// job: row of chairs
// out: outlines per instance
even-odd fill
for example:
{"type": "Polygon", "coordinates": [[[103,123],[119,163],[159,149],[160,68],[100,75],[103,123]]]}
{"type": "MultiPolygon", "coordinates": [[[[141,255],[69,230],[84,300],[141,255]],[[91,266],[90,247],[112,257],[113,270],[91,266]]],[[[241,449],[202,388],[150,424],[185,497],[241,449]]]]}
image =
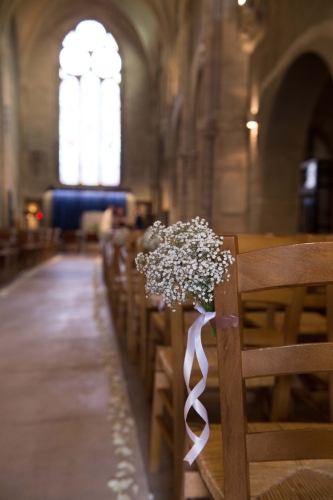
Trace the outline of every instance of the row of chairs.
{"type": "Polygon", "coordinates": [[[86,232],[82,230],[78,229],[79,230],[67,230],[63,231],[62,236],[62,251],[67,252],[85,253],[89,250],[96,252],[99,248],[99,241],[98,232],[86,232]]]}
{"type": "Polygon", "coordinates": [[[12,279],[21,271],[34,266],[48,259],[58,251],[60,231],[58,228],[44,228],[37,230],[16,230],[14,227],[9,229],[0,229],[0,285],[12,279]]]}
{"type": "MultiPolygon", "coordinates": [[[[174,498],[223,498],[235,500],[254,498],[304,498],[300,496],[283,496],[293,482],[307,485],[301,465],[313,465],[317,472],[309,478],[316,484],[317,492],[305,498],[333,498],[333,485],[324,486],[331,492],[323,494],[321,479],[333,481],[326,473],[333,473],[330,448],[332,441],[330,422],[333,414],[333,393],[331,376],[325,373],[331,368],[329,340],[332,340],[331,307],[332,288],[326,285],[332,280],[333,246],[330,236],[302,235],[289,236],[243,235],[225,238],[224,247],[229,247],[237,262],[231,268],[231,280],[216,287],[215,302],[218,315],[236,314],[243,319],[240,328],[217,332],[217,343],[208,327],[203,328],[203,340],[210,367],[205,398],[211,411],[211,439],[193,467],[185,469],[183,459],[187,445],[183,413],[186,395],[183,380],[183,364],[187,329],[197,316],[192,303],[185,303],[173,313],[162,308],[161,297],[146,298],[144,290],[145,279],[135,271],[134,262],[138,249],[139,232],[131,232],[123,248],[108,241],[104,248],[104,274],[118,335],[126,335],[127,349],[132,362],[139,358],[141,375],[148,395],[153,401],[150,450],[150,469],[155,472],[159,468],[162,441],[166,442],[172,451],[174,467],[174,498]],[[322,426],[314,424],[312,437],[310,423],[296,424],[292,422],[292,403],[305,402],[315,420],[328,421],[322,426]],[[246,408],[250,399],[256,409],[260,408],[259,423],[247,423],[246,408]],[[326,459],[320,462],[294,462],[303,458],[326,459]],[[311,363],[305,370],[295,363],[297,359],[311,363]],[[301,378],[292,377],[297,368],[303,374],[301,378]],[[302,455],[310,439],[308,454],[302,455]],[[249,470],[255,476],[255,481],[250,480],[249,470]],[[288,362],[296,365],[285,369],[288,362]],[[319,376],[314,373],[319,366],[319,376]],[[265,489],[265,496],[258,496],[265,489]]],[[[202,377],[196,364],[191,380],[192,386],[202,377]]]]}

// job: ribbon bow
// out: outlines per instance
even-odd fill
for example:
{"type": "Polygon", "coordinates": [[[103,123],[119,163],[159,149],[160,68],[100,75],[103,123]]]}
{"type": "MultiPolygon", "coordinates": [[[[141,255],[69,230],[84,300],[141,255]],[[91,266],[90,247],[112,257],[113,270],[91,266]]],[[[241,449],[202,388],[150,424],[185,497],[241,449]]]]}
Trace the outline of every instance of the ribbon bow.
{"type": "Polygon", "coordinates": [[[208,417],[206,409],[198,399],[205,389],[207,380],[209,364],[202,345],[201,336],[201,328],[209,322],[211,322],[213,328],[231,328],[239,326],[239,320],[238,316],[224,316],[216,317],[216,312],[208,312],[200,305],[196,304],[195,309],[199,311],[200,315],[194,322],[189,329],[184,364],[184,377],[188,393],[188,397],[185,404],[184,413],[185,424],[187,433],[194,444],[184,459],[191,465],[195,460],[205,446],[209,438],[210,433],[208,417]],[[205,426],[199,437],[194,434],[187,423],[187,415],[192,406],[205,422],[205,426]],[[189,384],[195,354],[203,377],[191,391],[189,384]]]}

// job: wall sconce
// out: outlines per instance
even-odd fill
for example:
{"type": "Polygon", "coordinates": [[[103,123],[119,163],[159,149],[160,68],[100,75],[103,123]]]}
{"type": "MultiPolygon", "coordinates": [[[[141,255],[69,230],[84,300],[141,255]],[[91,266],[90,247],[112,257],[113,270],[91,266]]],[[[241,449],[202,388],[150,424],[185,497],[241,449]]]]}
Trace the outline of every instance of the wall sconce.
{"type": "Polygon", "coordinates": [[[246,123],[246,127],[251,130],[258,129],[258,122],[254,120],[250,120],[246,123]]]}

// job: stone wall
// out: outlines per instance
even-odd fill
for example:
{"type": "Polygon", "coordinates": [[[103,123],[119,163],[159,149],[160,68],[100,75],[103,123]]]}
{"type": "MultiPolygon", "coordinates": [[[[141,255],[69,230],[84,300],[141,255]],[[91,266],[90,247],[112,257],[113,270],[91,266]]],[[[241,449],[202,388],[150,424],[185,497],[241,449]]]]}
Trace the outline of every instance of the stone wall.
{"type": "Polygon", "coordinates": [[[333,4],[328,0],[321,0],[317,2],[297,0],[292,1],[284,0],[277,3],[272,0],[267,3],[264,20],[264,37],[256,47],[251,56],[250,68],[249,107],[254,106],[258,123],[258,137],[254,140],[250,149],[249,220],[248,228],[253,231],[296,232],[299,228],[299,196],[300,178],[299,163],[307,158],[306,146],[316,106],[325,86],[333,73],[332,61],[333,33],[333,4]]]}
{"type": "MultiPolygon", "coordinates": [[[[170,196],[161,195],[170,200],[171,222],[180,217],[187,219],[195,215],[206,217],[217,232],[267,232],[290,233],[298,231],[299,190],[300,184],[299,164],[306,158],[306,146],[311,128],[321,129],[326,137],[326,150],[330,149],[330,112],[313,116],[325,91],[328,102],[328,79],[332,73],[333,4],[328,0],[321,0],[314,3],[310,0],[283,0],[279,1],[247,0],[242,8],[233,0],[212,1],[193,4],[183,1],[178,18],[178,31],[172,47],[165,47],[163,71],[178,75],[179,85],[169,88],[169,94],[159,96],[166,104],[160,122],[170,138],[167,149],[170,196]],[[294,64],[302,55],[311,53],[316,57],[303,59],[301,73],[287,74],[294,64]],[[173,108],[181,101],[181,121],[176,132],[173,108]],[[183,39],[188,45],[185,56],[179,58],[178,41],[183,39]],[[245,127],[248,121],[258,123],[250,131],[245,127]],[[173,140],[177,133],[181,141],[173,140]],[[288,76],[288,83],[281,87],[288,76]]],[[[165,181],[161,189],[165,192],[167,185],[165,181]]]]}
{"type": "Polygon", "coordinates": [[[14,220],[18,216],[19,210],[19,192],[21,179],[19,170],[20,158],[20,149],[19,140],[20,136],[19,113],[19,91],[18,62],[15,29],[14,23],[11,23],[3,34],[2,41],[3,39],[1,59],[2,93],[1,106],[2,130],[0,171],[1,175],[0,222],[5,227],[14,220]]]}

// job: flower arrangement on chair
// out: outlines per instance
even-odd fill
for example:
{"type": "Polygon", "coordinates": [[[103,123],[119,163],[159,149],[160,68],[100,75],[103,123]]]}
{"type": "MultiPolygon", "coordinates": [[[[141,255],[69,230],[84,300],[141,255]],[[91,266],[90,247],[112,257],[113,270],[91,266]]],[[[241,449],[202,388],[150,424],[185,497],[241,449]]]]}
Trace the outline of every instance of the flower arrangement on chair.
{"type": "Polygon", "coordinates": [[[157,237],[152,237],[151,233],[152,229],[152,226],[149,226],[145,231],[142,236],[139,237],[137,241],[137,245],[143,247],[143,249],[149,252],[153,251],[157,249],[161,242],[157,237]]]}
{"type": "Polygon", "coordinates": [[[214,299],[213,294],[215,285],[228,278],[228,266],[234,261],[229,251],[222,251],[220,247],[223,243],[223,237],[218,236],[208,227],[208,223],[198,217],[187,223],[179,222],[167,228],[158,221],[151,227],[149,240],[159,240],[160,244],[156,249],[148,254],[139,253],[135,260],[138,270],[146,275],[147,279],[146,290],[147,296],[162,295],[167,305],[173,309],[177,302],[181,305],[186,299],[191,299],[202,307],[208,312],[214,311],[214,299]]]}
{"type": "MultiPolygon", "coordinates": [[[[206,443],[209,436],[209,428],[207,411],[198,399],[205,389],[208,372],[208,362],[201,341],[201,330],[204,325],[215,318],[214,295],[214,288],[218,283],[229,279],[228,268],[234,260],[230,252],[222,250],[223,238],[218,236],[208,227],[208,223],[198,217],[187,223],[179,222],[169,227],[163,226],[160,221],[155,222],[150,231],[150,238],[159,240],[160,244],[155,250],[147,254],[139,253],[136,258],[137,269],[147,277],[146,290],[147,296],[162,295],[166,305],[174,309],[177,303],[181,304],[188,299],[192,299],[200,315],[189,329],[184,365],[184,376],[188,394],[184,412],[187,433],[195,444],[185,458],[191,465],[206,443]],[[192,406],[202,418],[206,425],[200,436],[196,436],[187,425],[186,418],[189,411],[192,406]],[[204,378],[191,390],[190,385],[191,371],[195,355],[204,378]]],[[[239,318],[223,317],[223,321],[237,322],[239,318]]],[[[211,323],[213,336],[216,336],[215,325],[211,323]]]]}

